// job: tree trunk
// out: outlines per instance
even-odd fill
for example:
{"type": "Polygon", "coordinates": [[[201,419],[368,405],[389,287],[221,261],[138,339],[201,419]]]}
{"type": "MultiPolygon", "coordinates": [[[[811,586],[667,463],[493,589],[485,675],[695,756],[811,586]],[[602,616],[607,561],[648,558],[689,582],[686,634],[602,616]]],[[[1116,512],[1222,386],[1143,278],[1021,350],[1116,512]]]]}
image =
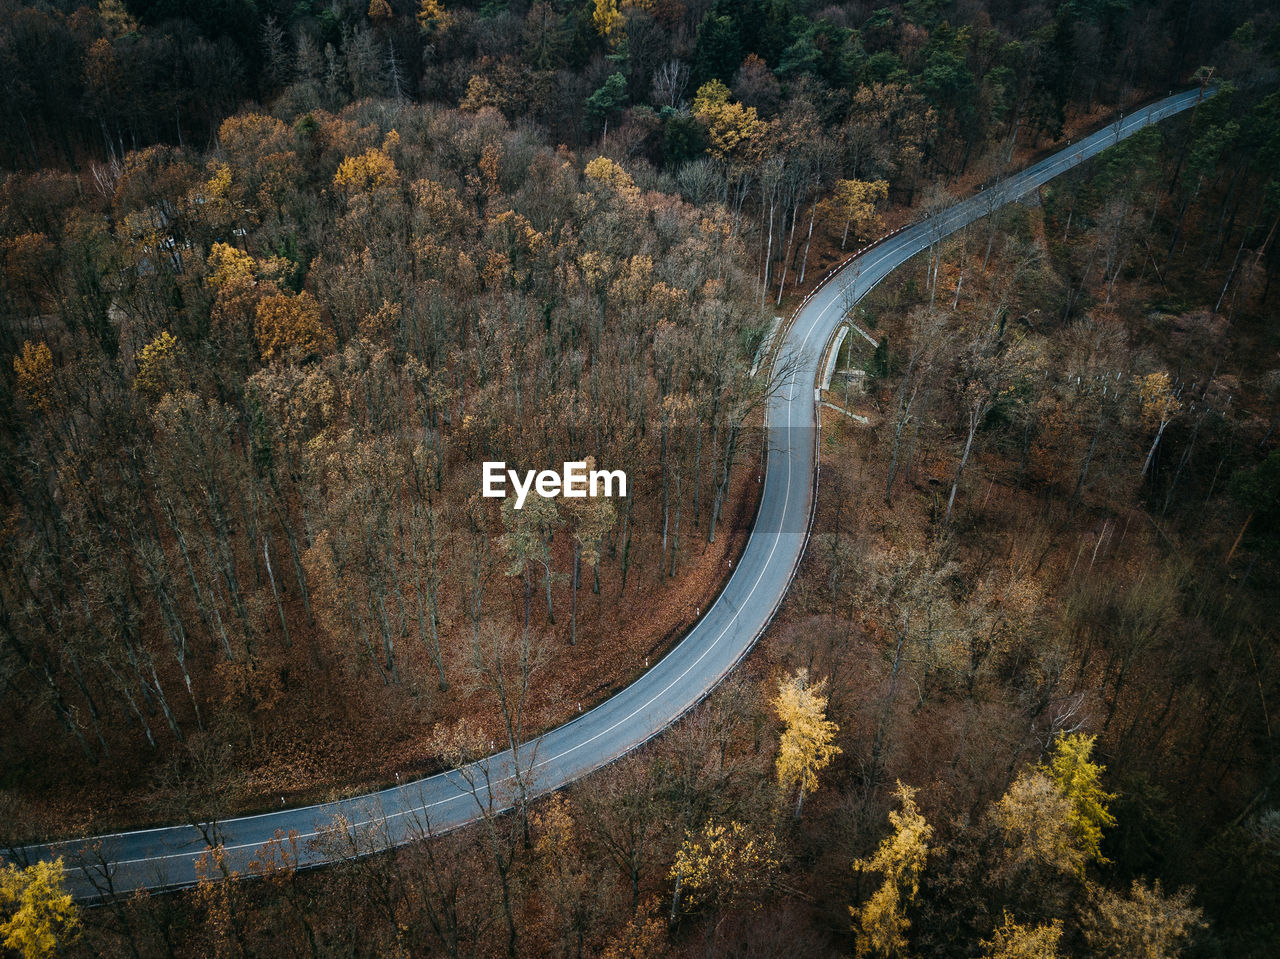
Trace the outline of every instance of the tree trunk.
{"type": "Polygon", "coordinates": [[[973,440],[978,426],[985,411],[985,404],[971,408],[969,416],[969,428],[965,448],[954,478],[948,501],[948,505],[944,519],[944,525],[949,525],[959,484],[969,456],[973,440]]]}

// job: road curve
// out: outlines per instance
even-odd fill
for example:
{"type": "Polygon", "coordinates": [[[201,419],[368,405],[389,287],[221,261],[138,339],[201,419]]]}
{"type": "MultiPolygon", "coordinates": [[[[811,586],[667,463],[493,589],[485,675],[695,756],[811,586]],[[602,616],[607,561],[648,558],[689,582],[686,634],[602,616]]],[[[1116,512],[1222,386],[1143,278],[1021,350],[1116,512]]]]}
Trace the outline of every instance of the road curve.
{"type": "Polygon", "coordinates": [[[743,658],[779,608],[803,553],[815,492],[815,383],[826,347],[848,308],[895,268],[933,243],[1031,190],[1144,127],[1194,106],[1202,94],[1195,88],[1144,107],[996,185],[894,235],[841,265],[802,305],[782,335],[775,361],[784,373],[767,403],[768,458],[758,516],[741,558],[719,598],[682,641],[631,685],[577,718],[512,751],[501,752],[464,768],[350,799],[207,823],[130,831],[22,848],[7,857],[20,863],[63,856],[68,887],[78,899],[96,899],[109,892],[183,887],[197,882],[197,862],[210,840],[222,844],[227,867],[243,874],[261,847],[276,837],[296,832],[297,866],[313,866],[455,828],[509,807],[521,788],[531,796],[552,791],[624,755],[664,730],[704,698],[743,658]],[[348,823],[346,842],[324,841],[334,822],[348,823]]]}

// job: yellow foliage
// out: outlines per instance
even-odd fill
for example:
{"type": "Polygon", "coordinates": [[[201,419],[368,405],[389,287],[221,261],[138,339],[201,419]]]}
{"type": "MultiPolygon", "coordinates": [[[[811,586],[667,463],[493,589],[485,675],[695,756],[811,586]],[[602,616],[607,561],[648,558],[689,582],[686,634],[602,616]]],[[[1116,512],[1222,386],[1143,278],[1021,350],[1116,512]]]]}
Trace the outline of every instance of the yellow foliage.
{"type": "Polygon", "coordinates": [[[100,37],[91,44],[85,56],[84,72],[87,83],[95,99],[109,96],[111,88],[116,79],[118,70],[114,50],[110,41],[105,37],[100,37]]]}
{"type": "Polygon", "coordinates": [[[1091,761],[1095,737],[1078,733],[1059,737],[1055,743],[1053,755],[1047,772],[1057,788],[1070,805],[1068,821],[1085,858],[1103,864],[1109,862],[1101,854],[1102,827],[1115,825],[1115,820],[1106,807],[1116,796],[1101,789],[1100,780],[1104,767],[1091,761]]]}
{"type": "Polygon", "coordinates": [[[1181,403],[1173,392],[1169,374],[1164,371],[1159,371],[1143,377],[1140,384],[1140,406],[1142,419],[1147,426],[1154,428],[1171,419],[1181,408],[1181,403]]]}
{"type": "Polygon", "coordinates": [[[470,76],[467,89],[459,103],[459,109],[475,112],[485,108],[501,108],[507,99],[500,89],[486,76],[478,74],[470,76]]]}
{"type": "Polygon", "coordinates": [[[194,215],[203,222],[223,227],[234,222],[241,211],[240,205],[237,201],[237,192],[234,186],[231,167],[225,163],[210,160],[208,167],[209,176],[189,193],[188,199],[192,206],[194,215]]]}
{"type": "Polygon", "coordinates": [[[98,6],[98,15],[103,25],[111,36],[115,38],[134,32],[138,29],[137,23],[127,10],[122,0],[101,0],[98,6]]]}
{"type": "Polygon", "coordinates": [[[502,154],[500,147],[495,143],[491,142],[484,145],[478,165],[485,187],[486,195],[493,196],[500,192],[499,182],[502,154]]]}
{"type": "Polygon", "coordinates": [[[231,185],[231,169],[226,163],[214,163],[210,171],[211,175],[205,182],[205,191],[208,199],[223,198],[227,195],[231,185]]]}
{"type": "Polygon", "coordinates": [[[502,245],[510,259],[515,260],[540,254],[549,247],[549,241],[547,237],[535,229],[525,217],[512,210],[506,210],[494,217],[490,224],[490,232],[495,245],[502,245]]]}
{"type": "Polygon", "coordinates": [[[610,297],[620,303],[626,304],[639,303],[652,288],[653,259],[645,254],[636,254],[621,265],[617,275],[609,289],[610,297]]]}
{"type": "Polygon", "coordinates": [[[592,19],[597,32],[601,37],[609,38],[621,31],[625,24],[625,16],[619,11],[617,0],[594,0],[592,19]]]}
{"type": "Polygon", "coordinates": [[[277,293],[264,297],[257,305],[255,317],[255,331],[263,360],[267,362],[283,358],[288,354],[295,353],[303,357],[326,354],[334,349],[336,342],[335,334],[323,321],[319,304],[310,294],[304,292],[295,296],[285,293],[277,293]]]}
{"type": "Polygon", "coordinates": [[[177,339],[169,331],[163,331],[153,340],[142,348],[137,355],[137,372],[134,382],[134,388],[150,399],[155,399],[177,386],[179,382],[179,359],[181,347],[177,339]]]}
{"type": "Polygon", "coordinates": [[[416,19],[423,30],[445,30],[452,24],[452,16],[447,11],[440,0],[421,0],[416,19]]]}
{"type": "Polygon", "coordinates": [[[1055,959],[1059,956],[1058,944],[1063,932],[1062,922],[1056,919],[1046,924],[1031,926],[1018,925],[1005,911],[1002,925],[995,930],[992,939],[982,941],[984,959],[1055,959]]]}
{"type": "Polygon", "coordinates": [[[709,822],[697,833],[685,839],[677,852],[670,874],[684,895],[686,908],[713,903],[729,906],[748,898],[762,888],[778,865],[775,840],[772,836],[759,837],[743,823],[732,821],[727,826],[709,822]]]}
{"type": "Polygon", "coordinates": [[[613,260],[606,254],[593,250],[586,250],[578,256],[578,265],[588,286],[596,287],[607,281],[614,267],[613,260]]]}
{"type": "Polygon", "coordinates": [[[716,112],[728,103],[730,95],[729,88],[721,81],[716,78],[701,85],[698,89],[693,100],[691,108],[693,114],[701,119],[708,119],[716,112]]]}
{"type": "Polygon", "coordinates": [[[719,242],[727,240],[732,234],[731,224],[725,220],[703,217],[700,222],[699,230],[705,238],[719,242]]]}
{"type": "Polygon", "coordinates": [[[393,11],[386,0],[370,0],[369,6],[367,12],[368,17],[375,22],[385,20],[389,20],[393,15],[393,11]]]}
{"type": "Polygon", "coordinates": [[[33,280],[37,275],[49,266],[54,250],[53,245],[45,234],[37,232],[28,232],[3,240],[0,244],[6,278],[14,287],[33,280]]]}
{"type": "Polygon", "coordinates": [[[594,181],[607,184],[620,194],[631,196],[637,195],[638,191],[631,176],[618,164],[607,157],[599,156],[585,166],[584,173],[587,178],[594,181]]]}
{"type": "Polygon", "coordinates": [[[398,327],[402,311],[400,304],[384,300],[381,306],[376,312],[367,314],[361,319],[359,324],[360,334],[367,339],[374,340],[389,333],[398,327]]]}
{"type": "Polygon", "coordinates": [[[1150,887],[1135,878],[1128,896],[1105,889],[1093,889],[1090,896],[1092,908],[1082,917],[1081,927],[1089,956],[1099,959],[1177,959],[1196,930],[1205,926],[1201,909],[1191,904],[1191,890],[1183,889],[1166,897],[1158,880],[1150,887]]]}
{"type": "Polygon", "coordinates": [[[250,166],[259,158],[268,154],[289,150],[293,143],[289,126],[276,117],[257,113],[244,113],[229,117],[219,125],[218,140],[226,153],[236,165],[250,166]]]}
{"type": "Polygon", "coordinates": [[[531,817],[531,823],[537,838],[534,844],[535,852],[544,860],[550,861],[562,857],[571,850],[576,831],[576,825],[568,802],[562,793],[555,793],[542,808],[531,817]]]}
{"type": "Polygon", "coordinates": [[[729,100],[729,90],[720,80],[713,80],[700,86],[695,95],[692,108],[694,115],[707,125],[711,149],[722,161],[734,158],[746,151],[765,131],[767,125],[760,120],[755,107],[744,107],[741,103],[729,100]]]}
{"type": "Polygon", "coordinates": [[[273,255],[264,260],[257,263],[257,273],[266,283],[285,283],[297,269],[297,265],[292,261],[284,257],[273,255]]]}
{"type": "Polygon", "coordinates": [[[649,291],[650,300],[661,313],[670,313],[686,303],[688,296],[688,291],[671,286],[662,281],[658,281],[652,285],[649,291]]]}
{"type": "Polygon", "coordinates": [[[238,281],[252,281],[256,270],[256,262],[252,256],[225,243],[215,242],[212,246],[207,262],[209,270],[205,283],[218,292],[238,281]]]}
{"type": "Polygon", "coordinates": [[[427,179],[413,181],[411,187],[415,217],[415,230],[420,234],[425,232],[417,226],[422,225],[432,235],[454,240],[463,233],[470,221],[470,215],[456,191],[437,182],[427,179]]]}
{"type": "Polygon", "coordinates": [[[811,792],[818,787],[818,774],[842,750],[832,742],[839,726],[825,718],[827,699],[823,693],[825,682],[809,685],[807,670],[801,669],[791,676],[780,681],[778,695],[771,703],[785,726],[776,763],[778,781],[781,788],[788,793],[798,787],[801,801],[806,793],[811,792]]]}
{"type": "Polygon", "coordinates": [[[862,908],[850,907],[850,914],[856,921],[854,927],[857,933],[856,950],[858,956],[894,957],[902,955],[907,946],[906,931],[911,925],[904,912],[918,893],[919,878],[924,868],[929,850],[928,843],[933,830],[918,810],[914,798],[915,790],[899,782],[896,795],[902,808],[890,811],[889,818],[895,832],[882,840],[871,860],[855,860],[854,869],[862,872],[875,871],[885,875],[883,883],[862,908]]]}
{"type": "Polygon", "coordinates": [[[22,870],[10,864],[0,868],[0,914],[4,921],[0,923],[0,935],[5,945],[27,959],[41,959],[55,955],[80,925],[71,895],[63,888],[63,862],[61,858],[54,862],[40,861],[22,870]]]}
{"type": "Polygon", "coordinates": [[[866,181],[854,179],[841,179],[836,181],[835,188],[829,206],[844,223],[844,233],[846,241],[851,226],[856,237],[866,227],[877,228],[880,221],[876,213],[876,203],[888,198],[888,182],[884,180],[866,181]]]}
{"type": "Polygon", "coordinates": [[[25,341],[20,355],[14,357],[13,364],[17,376],[18,388],[27,401],[47,412],[50,402],[53,385],[53,360],[51,350],[44,341],[25,341]]]}
{"type": "Polygon", "coordinates": [[[371,149],[358,156],[345,158],[341,163],[333,179],[334,186],[344,190],[349,194],[371,192],[394,188],[399,182],[399,175],[391,158],[381,149],[371,149]]]}
{"type": "Polygon", "coordinates": [[[646,910],[642,908],[641,912],[632,918],[622,930],[605,948],[602,954],[602,959],[663,959],[668,955],[666,925],[661,919],[645,914],[646,910]]]}
{"type": "Polygon", "coordinates": [[[512,276],[512,263],[506,254],[490,251],[487,256],[485,263],[481,271],[482,282],[486,288],[497,288],[505,284],[512,276]]]}
{"type": "Polygon", "coordinates": [[[1086,859],[1070,821],[1073,809],[1051,778],[1038,768],[1021,773],[1002,798],[993,805],[991,812],[992,820],[1003,834],[1003,839],[1015,866],[1029,865],[1046,868],[1061,873],[1078,873],[1083,871],[1086,859]]]}

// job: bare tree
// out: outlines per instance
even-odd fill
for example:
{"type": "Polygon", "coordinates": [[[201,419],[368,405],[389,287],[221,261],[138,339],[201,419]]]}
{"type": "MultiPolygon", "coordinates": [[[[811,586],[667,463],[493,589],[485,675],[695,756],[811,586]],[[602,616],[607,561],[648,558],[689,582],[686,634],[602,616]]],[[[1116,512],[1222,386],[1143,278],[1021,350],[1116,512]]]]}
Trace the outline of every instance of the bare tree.
{"type": "Polygon", "coordinates": [[[651,94],[653,102],[660,106],[666,106],[676,109],[683,105],[690,73],[688,65],[677,59],[671,59],[661,64],[653,73],[651,94]]]}

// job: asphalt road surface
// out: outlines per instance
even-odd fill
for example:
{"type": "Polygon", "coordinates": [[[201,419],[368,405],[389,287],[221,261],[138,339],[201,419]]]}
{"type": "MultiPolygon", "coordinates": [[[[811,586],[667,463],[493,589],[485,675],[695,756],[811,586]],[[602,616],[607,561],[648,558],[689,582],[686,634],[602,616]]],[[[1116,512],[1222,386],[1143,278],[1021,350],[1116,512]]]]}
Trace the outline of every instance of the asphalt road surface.
{"type": "Polygon", "coordinates": [[[735,667],[768,625],[786,593],[804,549],[815,490],[815,383],[826,347],[849,307],[897,266],[941,239],[1006,203],[1017,200],[1054,177],[1145,126],[1194,106],[1201,92],[1192,89],[1143,108],[976,195],[890,237],[836,271],[796,314],[777,348],[775,386],[767,406],[769,452],[757,520],[735,571],[717,600],[681,642],[630,686],[572,721],[512,751],[501,752],[465,768],[355,798],[209,823],[130,831],[21,849],[8,858],[21,862],[64,856],[69,889],[79,898],[96,899],[107,892],[181,887],[197,881],[197,861],[210,842],[222,844],[227,867],[243,874],[259,849],[275,837],[295,833],[298,866],[318,865],[452,829],[509,808],[521,792],[531,796],[557,789],[624,755],[664,730],[698,703],[735,667]]]}

